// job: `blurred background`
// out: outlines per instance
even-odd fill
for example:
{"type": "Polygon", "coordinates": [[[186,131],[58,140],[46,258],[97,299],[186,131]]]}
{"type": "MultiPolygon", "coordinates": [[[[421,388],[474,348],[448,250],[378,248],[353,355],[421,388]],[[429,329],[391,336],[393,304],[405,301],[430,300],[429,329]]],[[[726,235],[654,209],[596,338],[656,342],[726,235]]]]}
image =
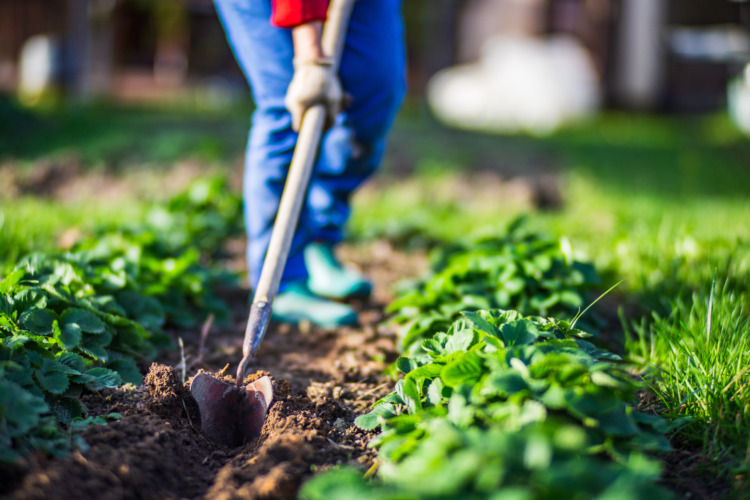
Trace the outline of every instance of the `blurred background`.
{"type": "MultiPolygon", "coordinates": [[[[460,101],[450,95],[473,86],[497,87],[483,92],[515,95],[526,85],[529,101],[544,99],[557,90],[560,100],[574,99],[563,112],[561,103],[554,103],[563,115],[589,112],[602,106],[668,112],[705,112],[725,107],[729,83],[742,76],[750,57],[750,4],[741,1],[671,0],[406,0],[404,6],[409,52],[409,78],[412,95],[424,95],[436,73],[462,64],[451,73],[443,73],[433,99],[460,101]]],[[[59,93],[62,98],[84,101],[103,97],[120,101],[158,102],[182,100],[189,96],[209,107],[247,97],[246,85],[232,57],[210,0],[5,0],[0,3],[0,89],[32,103],[46,93],[59,93]]],[[[442,115],[458,115],[468,124],[477,121],[470,110],[461,112],[436,101],[442,115]]],[[[520,123],[532,122],[527,111],[504,106],[507,112],[519,114],[520,123]]]]}
{"type": "MultiPolygon", "coordinates": [[[[404,0],[403,9],[407,35],[409,95],[398,118],[381,174],[355,197],[351,239],[384,238],[407,245],[422,246],[506,221],[522,212],[537,211],[536,224],[581,239],[581,247],[609,266],[631,255],[624,251],[637,235],[656,252],[684,235],[710,242],[747,235],[750,147],[750,1],[718,0],[404,0]]],[[[211,0],[4,0],[0,2],[0,214],[6,261],[33,248],[51,248],[71,226],[84,231],[96,224],[137,217],[142,205],[176,192],[197,175],[224,174],[238,188],[252,105],[248,87],[234,60],[211,0]]]]}

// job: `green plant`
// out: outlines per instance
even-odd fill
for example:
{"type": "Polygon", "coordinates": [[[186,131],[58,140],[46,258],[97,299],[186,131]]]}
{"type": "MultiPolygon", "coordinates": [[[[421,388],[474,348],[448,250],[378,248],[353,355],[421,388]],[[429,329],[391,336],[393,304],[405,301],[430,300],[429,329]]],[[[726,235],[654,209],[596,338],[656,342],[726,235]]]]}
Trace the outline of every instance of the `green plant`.
{"type": "Polygon", "coordinates": [[[229,189],[227,179],[221,175],[196,180],[183,192],[173,197],[164,205],[159,205],[151,209],[146,215],[145,220],[134,232],[145,229],[155,232],[168,235],[169,252],[173,253],[182,250],[198,251],[207,258],[221,257],[222,245],[229,239],[244,234],[244,222],[242,218],[242,197],[229,189]]]}
{"type": "Polygon", "coordinates": [[[84,389],[93,390],[119,386],[124,382],[139,384],[143,381],[133,359],[134,354],[143,351],[154,351],[150,335],[137,323],[107,306],[108,297],[79,295],[80,289],[64,284],[65,268],[53,276],[38,276],[31,266],[17,269],[0,283],[0,444],[3,451],[0,460],[10,460],[35,448],[56,455],[64,453],[71,444],[57,423],[70,424],[87,411],[78,398],[84,389]]]}
{"type": "Polygon", "coordinates": [[[379,450],[380,467],[378,477],[383,489],[365,490],[349,477],[340,487],[329,479],[318,479],[302,492],[310,499],[339,495],[341,487],[357,494],[351,498],[491,498],[512,492],[519,498],[540,499],[565,497],[574,492],[577,498],[651,498],[655,495],[667,495],[654,484],[660,470],[658,463],[646,457],[646,453],[670,449],[662,434],[666,424],[659,418],[634,411],[635,393],[640,387],[613,353],[599,349],[583,338],[591,336],[567,322],[549,318],[524,317],[516,311],[492,310],[467,312],[446,331],[422,342],[423,354],[402,357],[395,363],[404,376],[396,385],[394,392],[380,400],[369,414],[358,417],[354,423],[364,429],[382,428],[380,434],[369,444],[379,450]]]}
{"type": "Polygon", "coordinates": [[[477,309],[508,308],[517,310],[524,314],[565,314],[572,317],[583,304],[584,292],[599,281],[592,265],[575,260],[568,243],[550,239],[527,229],[524,218],[519,218],[509,225],[505,234],[482,237],[465,242],[435,249],[431,255],[431,269],[427,276],[402,291],[388,308],[388,312],[396,312],[393,321],[401,326],[402,346],[407,352],[420,347],[420,341],[448,328],[462,311],[477,309]]]}
{"type": "Polygon", "coordinates": [[[226,192],[226,183],[217,179],[197,182],[184,194],[177,197],[144,224],[106,230],[77,244],[73,251],[54,254],[28,254],[0,285],[0,461],[11,460],[34,449],[61,456],[73,446],[80,448],[86,445],[74,432],[89,423],[103,423],[100,417],[82,418],[86,410],[79,398],[84,391],[143,383],[134,360],[151,358],[161,349],[171,346],[170,338],[162,331],[165,326],[193,326],[211,313],[223,319],[228,313],[227,305],[212,291],[218,284],[235,282],[233,275],[208,268],[207,259],[217,254],[222,241],[236,233],[240,211],[237,197],[226,192]]]}
{"type": "MultiPolygon", "coordinates": [[[[674,438],[690,446],[700,447],[717,464],[721,463],[724,474],[745,476],[750,468],[750,320],[743,306],[748,295],[734,291],[729,279],[719,286],[714,280],[709,291],[696,292],[690,300],[677,300],[672,303],[673,313],[665,316],[654,314],[650,319],[639,321],[629,333],[627,347],[632,359],[641,366],[645,377],[657,394],[660,413],[675,419],[681,424],[674,438]]],[[[740,488],[748,488],[741,480],[736,486],[740,488]]]]}

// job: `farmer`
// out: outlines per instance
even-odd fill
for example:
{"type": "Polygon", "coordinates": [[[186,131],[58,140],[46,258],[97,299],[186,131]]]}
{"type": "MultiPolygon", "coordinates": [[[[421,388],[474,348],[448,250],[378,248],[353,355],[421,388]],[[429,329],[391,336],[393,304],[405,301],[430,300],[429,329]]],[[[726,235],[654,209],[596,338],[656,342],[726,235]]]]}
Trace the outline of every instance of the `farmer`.
{"type": "Polygon", "coordinates": [[[319,103],[324,103],[331,118],[330,127],[323,137],[308,192],[273,309],[274,319],[294,323],[304,320],[326,327],[356,324],[357,317],[352,307],[338,301],[357,296],[366,297],[371,293],[372,285],[363,275],[343,267],[335,257],[333,247],[343,240],[343,230],[350,211],[349,202],[351,194],[377,167],[383,155],[386,137],[405,90],[405,57],[400,0],[357,0],[349,24],[339,74],[333,74],[328,57],[321,49],[321,34],[329,0],[214,0],[233,52],[250,85],[256,106],[253,116],[245,160],[244,192],[246,228],[249,241],[247,252],[250,280],[253,287],[257,285],[296,141],[301,119],[307,107],[319,103]],[[349,106],[341,112],[344,92],[352,97],[349,106]]]}

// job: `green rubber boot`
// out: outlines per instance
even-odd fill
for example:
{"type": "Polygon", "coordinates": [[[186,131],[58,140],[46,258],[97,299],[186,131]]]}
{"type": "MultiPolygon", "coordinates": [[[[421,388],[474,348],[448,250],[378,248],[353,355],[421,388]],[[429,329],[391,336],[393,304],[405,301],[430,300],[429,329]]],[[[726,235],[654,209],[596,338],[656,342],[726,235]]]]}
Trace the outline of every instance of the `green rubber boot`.
{"type": "Polygon", "coordinates": [[[319,243],[311,243],[304,249],[304,260],[309,273],[308,286],[311,291],[317,295],[333,299],[368,298],[372,292],[372,285],[369,280],[358,272],[344,268],[336,259],[331,245],[319,243]]]}
{"type": "Polygon", "coordinates": [[[308,321],[324,328],[334,328],[349,325],[354,325],[358,323],[358,316],[352,307],[319,297],[312,293],[305,284],[300,282],[288,285],[284,291],[278,294],[274,300],[272,310],[272,316],[274,320],[286,323],[296,324],[302,321],[308,321]]]}

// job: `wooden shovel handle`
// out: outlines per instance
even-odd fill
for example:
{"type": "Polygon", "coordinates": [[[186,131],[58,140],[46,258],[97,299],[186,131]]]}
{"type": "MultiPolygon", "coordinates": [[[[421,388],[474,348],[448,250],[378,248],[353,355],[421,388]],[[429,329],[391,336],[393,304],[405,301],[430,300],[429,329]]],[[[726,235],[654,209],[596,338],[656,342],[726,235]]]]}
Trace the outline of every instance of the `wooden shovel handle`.
{"type": "MultiPolygon", "coordinates": [[[[307,190],[324,126],[326,112],[324,105],[316,105],[307,110],[304,115],[293,156],[258,285],[257,285],[243,344],[243,353],[245,357],[256,352],[259,347],[266,330],[272,302],[277,293],[307,190]],[[253,321],[253,313],[256,309],[263,312],[261,321],[253,321]]],[[[322,46],[325,54],[331,56],[334,73],[338,71],[344,44],[347,25],[355,0],[332,0],[329,7],[328,16],[322,35],[322,46]]]]}

